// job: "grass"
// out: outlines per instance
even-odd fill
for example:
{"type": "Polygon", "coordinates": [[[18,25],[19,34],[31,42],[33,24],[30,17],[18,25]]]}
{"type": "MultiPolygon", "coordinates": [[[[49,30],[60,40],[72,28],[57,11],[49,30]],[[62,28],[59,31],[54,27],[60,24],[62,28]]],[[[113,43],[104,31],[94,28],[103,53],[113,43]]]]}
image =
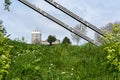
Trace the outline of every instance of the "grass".
{"type": "Polygon", "coordinates": [[[104,51],[103,50],[102,46],[97,47],[90,44],[86,44],[82,46],[78,46],[66,45],[61,44],[52,46],[34,45],[29,45],[24,43],[12,42],[9,44],[14,45],[14,47],[10,54],[11,54],[11,63],[8,76],[7,75],[6,80],[119,80],[120,78],[118,75],[120,75],[119,73],[117,73],[109,71],[109,67],[106,63],[106,55],[104,51]]]}

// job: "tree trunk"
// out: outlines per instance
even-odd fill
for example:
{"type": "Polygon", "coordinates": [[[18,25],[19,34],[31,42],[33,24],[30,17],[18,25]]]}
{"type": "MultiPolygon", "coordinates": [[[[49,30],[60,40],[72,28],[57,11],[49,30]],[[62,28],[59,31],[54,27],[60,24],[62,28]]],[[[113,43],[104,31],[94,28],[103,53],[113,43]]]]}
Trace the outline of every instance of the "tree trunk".
{"type": "Polygon", "coordinates": [[[50,42],[50,46],[52,46],[52,42],[50,42]]]}

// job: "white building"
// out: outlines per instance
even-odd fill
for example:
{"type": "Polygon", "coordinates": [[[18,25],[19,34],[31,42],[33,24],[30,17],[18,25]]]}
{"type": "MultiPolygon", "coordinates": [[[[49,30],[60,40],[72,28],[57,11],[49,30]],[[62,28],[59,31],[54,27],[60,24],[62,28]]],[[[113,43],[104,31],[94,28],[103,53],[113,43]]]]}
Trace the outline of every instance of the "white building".
{"type": "MultiPolygon", "coordinates": [[[[31,43],[34,44],[38,44],[49,45],[49,42],[47,40],[43,41],[42,42],[41,36],[42,36],[41,32],[37,29],[36,29],[32,31],[32,36],[31,43]]],[[[57,39],[54,43],[53,41],[53,44],[59,44],[60,42],[61,41],[57,39]]]]}

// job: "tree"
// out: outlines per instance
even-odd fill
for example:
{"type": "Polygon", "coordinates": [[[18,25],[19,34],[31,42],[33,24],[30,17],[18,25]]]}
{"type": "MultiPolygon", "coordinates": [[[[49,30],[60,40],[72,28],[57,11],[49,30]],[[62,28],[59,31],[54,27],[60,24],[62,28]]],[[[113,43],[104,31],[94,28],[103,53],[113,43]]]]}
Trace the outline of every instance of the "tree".
{"type": "Polygon", "coordinates": [[[2,24],[2,21],[0,21],[0,80],[5,80],[5,77],[8,75],[8,71],[10,66],[11,60],[10,59],[10,55],[9,54],[12,48],[13,47],[9,45],[8,41],[9,41],[8,37],[4,36],[6,35],[6,31],[2,24]]]}
{"type": "Polygon", "coordinates": [[[4,0],[4,2],[5,10],[11,11],[9,9],[9,7],[11,4],[10,0],[4,0]]]}
{"type": "MultiPolygon", "coordinates": [[[[101,29],[103,32],[106,31],[109,33],[112,33],[113,31],[114,25],[120,25],[120,22],[117,22],[113,23],[109,23],[101,28],[101,29]]],[[[96,33],[95,34],[95,40],[98,42],[102,43],[102,36],[100,34],[96,33]]],[[[120,29],[120,26],[118,26],[119,27],[120,29]]]]}
{"type": "Polygon", "coordinates": [[[111,71],[115,71],[120,72],[120,24],[118,25],[119,24],[115,24],[113,27],[113,29],[111,33],[110,34],[107,30],[106,33],[106,37],[103,37],[103,43],[105,52],[106,51],[107,55],[106,59],[107,57],[107,63],[111,64],[110,65],[109,67],[111,67],[109,68],[113,70],[111,71]]]}
{"type": "Polygon", "coordinates": [[[49,35],[47,40],[51,46],[53,41],[54,43],[56,41],[56,37],[51,35],[49,35]]]}
{"type": "Polygon", "coordinates": [[[67,37],[65,37],[62,42],[62,44],[71,44],[71,42],[69,38],[67,37]]]}
{"type": "Polygon", "coordinates": [[[21,42],[22,43],[26,43],[28,41],[24,39],[26,38],[22,37],[21,38],[17,38],[13,41],[21,42]]]}
{"type": "MultiPolygon", "coordinates": [[[[81,24],[77,24],[74,28],[74,29],[83,33],[84,34],[86,34],[86,27],[85,26],[81,24]]],[[[79,45],[79,43],[81,39],[79,36],[73,33],[71,35],[73,39],[76,43],[76,45],[79,45]]]]}
{"type": "Polygon", "coordinates": [[[3,25],[1,24],[3,23],[0,19],[0,32],[5,36],[7,32],[3,25]]]}

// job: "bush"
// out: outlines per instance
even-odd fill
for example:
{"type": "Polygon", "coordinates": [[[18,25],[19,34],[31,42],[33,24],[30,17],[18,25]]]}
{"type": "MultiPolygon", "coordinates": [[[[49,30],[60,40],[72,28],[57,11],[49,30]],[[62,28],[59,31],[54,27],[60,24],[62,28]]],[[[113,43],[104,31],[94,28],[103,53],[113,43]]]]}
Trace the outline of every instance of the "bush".
{"type": "Polygon", "coordinates": [[[4,34],[0,32],[0,80],[4,80],[8,73],[8,70],[10,66],[10,62],[11,62],[9,57],[10,57],[9,53],[10,53],[12,46],[8,45],[8,38],[3,35],[4,34]]]}
{"type": "Polygon", "coordinates": [[[65,37],[62,42],[62,44],[71,44],[70,39],[67,37],[65,37]]]}
{"type": "Polygon", "coordinates": [[[106,32],[106,37],[104,38],[103,39],[104,42],[103,43],[105,48],[103,49],[106,51],[107,55],[107,60],[110,65],[111,65],[110,68],[113,72],[114,71],[120,72],[120,28],[119,27],[120,25],[117,25],[115,24],[112,32],[110,33],[106,32]]]}

